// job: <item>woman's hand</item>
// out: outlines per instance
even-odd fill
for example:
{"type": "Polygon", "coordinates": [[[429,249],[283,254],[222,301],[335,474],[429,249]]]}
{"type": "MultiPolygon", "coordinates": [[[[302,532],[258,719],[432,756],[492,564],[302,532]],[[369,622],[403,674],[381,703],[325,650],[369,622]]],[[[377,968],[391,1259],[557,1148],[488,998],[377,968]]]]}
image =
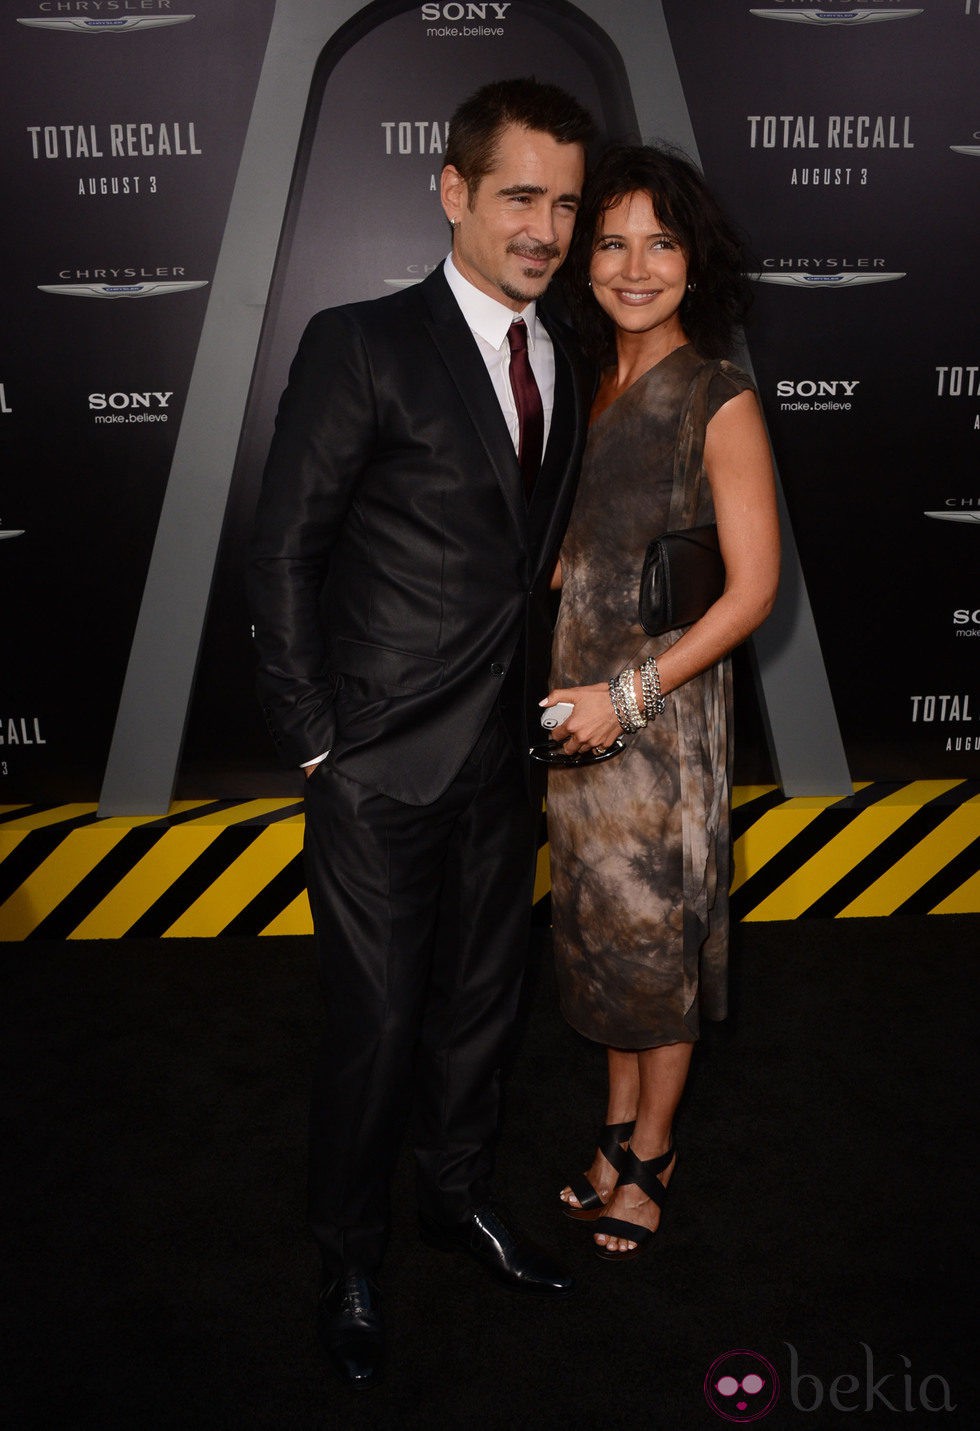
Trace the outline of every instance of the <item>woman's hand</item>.
{"type": "Polygon", "coordinates": [[[570,702],[574,708],[567,720],[551,732],[551,739],[561,744],[563,752],[571,754],[608,748],[623,732],[612,706],[608,685],[604,683],[581,687],[553,689],[540,704],[544,707],[563,702],[570,702]]]}

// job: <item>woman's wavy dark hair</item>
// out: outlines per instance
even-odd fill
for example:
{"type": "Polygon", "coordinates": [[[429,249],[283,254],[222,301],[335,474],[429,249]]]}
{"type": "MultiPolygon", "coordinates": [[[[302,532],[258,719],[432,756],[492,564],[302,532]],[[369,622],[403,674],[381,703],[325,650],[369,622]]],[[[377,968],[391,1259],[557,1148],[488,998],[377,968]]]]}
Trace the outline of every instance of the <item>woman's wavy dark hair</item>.
{"type": "Polygon", "coordinates": [[[589,355],[605,366],[611,361],[615,350],[615,326],[593,297],[589,288],[589,268],[604,213],[628,195],[638,191],[648,193],[660,223],[680,244],[687,260],[689,289],[679,309],[684,331],[702,357],[719,358],[730,354],[737,329],[752,302],[744,271],[748,261],[742,240],[708,189],[699,170],[681,153],[662,147],[615,144],[602,153],[586,182],[581,209],[567,260],[557,276],[571,316],[589,355]]]}

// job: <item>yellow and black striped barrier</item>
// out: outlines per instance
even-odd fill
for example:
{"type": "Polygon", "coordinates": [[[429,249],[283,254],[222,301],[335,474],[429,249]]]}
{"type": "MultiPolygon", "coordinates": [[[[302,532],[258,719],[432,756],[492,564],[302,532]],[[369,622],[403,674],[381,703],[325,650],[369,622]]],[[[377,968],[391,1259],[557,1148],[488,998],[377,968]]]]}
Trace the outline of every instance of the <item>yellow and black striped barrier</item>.
{"type": "Polygon", "coordinates": [[[892,784],[879,782],[855,785],[853,795],[841,800],[820,797],[787,799],[771,787],[736,787],[733,802],[735,873],[732,887],[734,912],[743,920],[758,921],[821,917],[877,917],[895,914],[980,913],[980,780],[945,780],[892,784]]]}
{"type": "MultiPolygon", "coordinates": [[[[0,807],[0,940],[308,934],[312,928],[301,865],[303,803],[295,798],[176,802],[166,816],[97,819],[95,804],[0,807]]],[[[733,911],[745,921],[980,912],[980,780],[858,784],[849,798],[786,798],[774,786],[737,787],[733,802],[734,852],[733,911]]],[[[534,897],[543,918],[550,885],[546,837],[543,832],[534,897]]]]}

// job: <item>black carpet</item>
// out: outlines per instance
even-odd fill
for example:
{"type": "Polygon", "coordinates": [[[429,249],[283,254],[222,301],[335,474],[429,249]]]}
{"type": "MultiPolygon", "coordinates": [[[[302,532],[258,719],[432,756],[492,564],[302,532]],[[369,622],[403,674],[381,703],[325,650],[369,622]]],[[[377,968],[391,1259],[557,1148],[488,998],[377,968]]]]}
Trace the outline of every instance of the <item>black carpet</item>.
{"type": "Polygon", "coordinates": [[[579,1279],[576,1296],[555,1306],[499,1289],[473,1267],[421,1246],[416,1235],[407,1157],[398,1176],[394,1236],[383,1280],[393,1347],[385,1384],[357,1394],[337,1386],[323,1363],[312,1331],[316,1260],[304,1230],[305,1097],[318,1016],[310,940],[52,942],[0,946],[4,976],[4,1296],[0,1425],[6,1428],[440,1428],[502,1431],[506,1428],[710,1428],[747,1422],[770,1428],[976,1426],[972,1145],[977,916],[739,925],[730,1021],[705,1031],[677,1126],[679,1158],[663,1227],[645,1257],[618,1267],[596,1259],[587,1230],[559,1216],[555,1195],[571,1170],[586,1166],[602,1109],[603,1057],[559,1019],[547,950],[536,959],[508,1099],[497,1181],[529,1232],[563,1255],[579,1279]],[[728,1400],[728,1421],[706,1401],[702,1383],[715,1359],[738,1348],[767,1359],[780,1379],[779,1400],[760,1418],[768,1391],[728,1400]]]}

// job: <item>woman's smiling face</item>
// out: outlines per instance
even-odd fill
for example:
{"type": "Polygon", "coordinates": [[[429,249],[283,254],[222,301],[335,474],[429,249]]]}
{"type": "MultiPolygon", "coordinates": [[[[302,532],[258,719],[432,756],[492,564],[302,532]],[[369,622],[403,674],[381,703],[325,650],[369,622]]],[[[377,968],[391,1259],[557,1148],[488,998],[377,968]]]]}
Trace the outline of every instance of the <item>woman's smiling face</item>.
{"type": "Polygon", "coordinates": [[[590,265],[591,288],[597,301],[618,328],[637,335],[662,328],[663,336],[685,341],[678,311],[687,289],[687,260],[679,241],[661,225],[649,194],[640,190],[627,195],[603,214],[590,265]]]}

